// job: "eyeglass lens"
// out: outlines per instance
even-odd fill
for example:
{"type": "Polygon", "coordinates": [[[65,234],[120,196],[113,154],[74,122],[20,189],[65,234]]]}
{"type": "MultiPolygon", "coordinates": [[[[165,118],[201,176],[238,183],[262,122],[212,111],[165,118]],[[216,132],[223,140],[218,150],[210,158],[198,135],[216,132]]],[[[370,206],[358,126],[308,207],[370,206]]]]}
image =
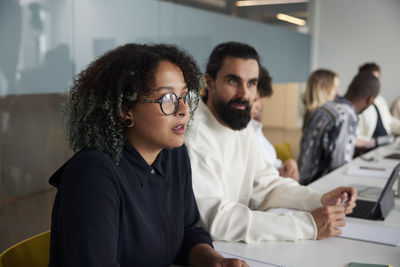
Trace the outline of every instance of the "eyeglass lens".
{"type": "Polygon", "coordinates": [[[188,93],[183,96],[178,98],[176,95],[172,93],[168,93],[163,96],[161,100],[161,108],[164,113],[168,115],[173,114],[179,109],[179,99],[181,99],[182,98],[184,103],[189,105],[189,109],[193,112],[197,107],[199,100],[199,98],[197,94],[191,91],[188,92],[188,93]]]}

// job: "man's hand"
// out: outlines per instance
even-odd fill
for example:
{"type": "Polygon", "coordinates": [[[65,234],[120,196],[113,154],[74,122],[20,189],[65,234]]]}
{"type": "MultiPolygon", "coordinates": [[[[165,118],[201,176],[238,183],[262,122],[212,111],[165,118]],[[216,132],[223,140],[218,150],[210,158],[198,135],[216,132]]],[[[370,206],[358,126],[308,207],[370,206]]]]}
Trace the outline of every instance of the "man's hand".
{"type": "Polygon", "coordinates": [[[294,179],[294,180],[299,181],[299,173],[298,166],[296,161],[292,159],[289,159],[279,168],[278,169],[280,176],[294,179]]]}
{"type": "Polygon", "coordinates": [[[339,205],[343,202],[344,202],[345,212],[347,214],[351,213],[356,205],[357,193],[355,188],[349,187],[339,187],[323,195],[321,201],[323,205],[324,206],[339,205]]]}
{"type": "Polygon", "coordinates": [[[316,224],[318,233],[317,234],[317,240],[339,235],[343,232],[337,227],[343,227],[345,224],[345,207],[338,205],[333,205],[331,206],[326,206],[313,210],[311,213],[313,217],[316,224]]]}

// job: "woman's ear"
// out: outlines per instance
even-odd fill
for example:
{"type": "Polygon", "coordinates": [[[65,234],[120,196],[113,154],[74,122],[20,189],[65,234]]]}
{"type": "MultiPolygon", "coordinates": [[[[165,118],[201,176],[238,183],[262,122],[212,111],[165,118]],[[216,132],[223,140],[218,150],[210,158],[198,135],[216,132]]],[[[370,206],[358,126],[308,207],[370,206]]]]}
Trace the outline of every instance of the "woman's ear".
{"type": "Polygon", "coordinates": [[[121,111],[120,114],[122,121],[125,126],[129,128],[134,126],[133,111],[131,110],[127,110],[129,111],[121,111]]]}

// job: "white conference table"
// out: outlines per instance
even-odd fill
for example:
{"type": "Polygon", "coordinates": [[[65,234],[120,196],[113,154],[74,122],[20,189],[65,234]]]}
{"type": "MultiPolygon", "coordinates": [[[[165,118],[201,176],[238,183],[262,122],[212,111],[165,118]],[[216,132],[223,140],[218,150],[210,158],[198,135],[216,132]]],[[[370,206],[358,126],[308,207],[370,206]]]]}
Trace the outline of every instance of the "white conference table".
{"type": "MultiPolygon", "coordinates": [[[[275,241],[251,244],[228,242],[214,242],[214,245],[217,250],[240,256],[246,258],[254,259],[284,266],[304,266],[345,267],[350,262],[372,263],[379,264],[390,264],[397,267],[400,267],[400,247],[336,237],[320,240],[303,240],[294,242],[286,241],[275,241]]],[[[309,185],[310,186],[322,192],[327,192],[341,185],[359,184],[371,186],[378,186],[383,187],[386,181],[382,178],[355,177],[346,175],[346,171],[350,164],[362,166],[381,167],[392,168],[400,161],[385,159],[383,157],[391,153],[400,153],[400,139],[393,144],[378,148],[365,154],[362,158],[375,159],[369,162],[358,157],[350,163],[337,169],[309,185]]],[[[400,199],[395,197],[395,207],[384,221],[375,221],[352,218],[346,218],[346,220],[359,223],[400,228],[400,199]]],[[[393,189],[397,188],[396,182],[393,189]]]]}

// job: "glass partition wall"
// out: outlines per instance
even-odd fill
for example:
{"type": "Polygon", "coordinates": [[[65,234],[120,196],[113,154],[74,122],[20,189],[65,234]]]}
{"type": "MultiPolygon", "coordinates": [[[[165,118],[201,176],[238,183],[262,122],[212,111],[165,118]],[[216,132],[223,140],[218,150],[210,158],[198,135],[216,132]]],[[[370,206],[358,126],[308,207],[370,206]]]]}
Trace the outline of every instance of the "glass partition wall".
{"type": "MultiPolygon", "coordinates": [[[[214,46],[222,42],[234,40],[248,43],[258,50],[262,58],[262,62],[269,70],[275,82],[305,82],[309,71],[310,36],[295,30],[244,19],[242,13],[257,13],[249,10],[256,7],[248,7],[246,12],[235,6],[235,16],[221,10],[233,5],[235,1],[212,0],[190,1],[120,0],[116,1],[98,0],[1,0],[0,6],[0,203],[9,203],[22,196],[49,189],[48,178],[72,153],[68,148],[62,125],[62,106],[65,94],[74,76],[95,58],[112,48],[128,42],[164,42],[177,44],[191,53],[203,69],[210,52],[214,46]],[[208,11],[203,8],[207,3],[215,8],[208,11]],[[181,2],[192,2],[192,6],[182,5],[181,2]]],[[[307,5],[301,2],[294,5],[307,5]]],[[[275,9],[283,5],[275,5],[275,9]]]]}

